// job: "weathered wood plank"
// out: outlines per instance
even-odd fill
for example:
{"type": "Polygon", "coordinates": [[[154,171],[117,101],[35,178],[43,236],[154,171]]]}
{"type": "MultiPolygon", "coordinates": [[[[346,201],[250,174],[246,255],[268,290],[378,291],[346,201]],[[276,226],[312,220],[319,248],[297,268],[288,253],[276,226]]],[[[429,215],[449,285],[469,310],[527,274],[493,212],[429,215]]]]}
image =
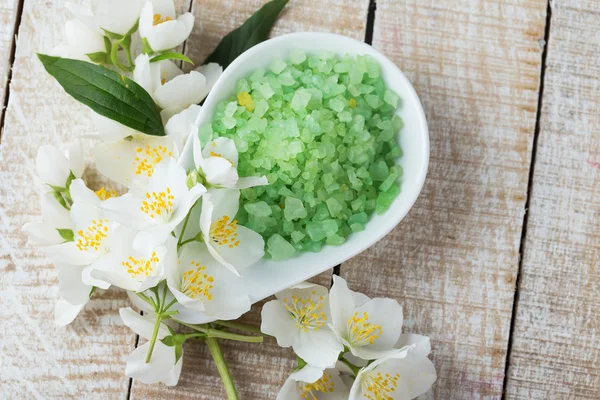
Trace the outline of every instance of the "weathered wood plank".
{"type": "MultiPolygon", "coordinates": [[[[0,107],[4,107],[6,90],[10,69],[11,55],[17,27],[16,24],[19,2],[19,0],[1,0],[0,3],[0,107]]],[[[0,109],[0,116],[4,113],[4,109],[0,109]]]]}
{"type": "MultiPolygon", "coordinates": [[[[223,341],[222,346],[233,377],[239,390],[241,399],[274,399],[292,369],[294,357],[292,349],[280,349],[273,338],[267,338],[262,345],[237,343],[223,341]]],[[[273,35],[302,31],[329,31],[343,34],[359,39],[364,38],[368,0],[325,0],[318,3],[307,0],[297,0],[289,3],[273,30],[273,35]]],[[[174,398],[199,399],[220,399],[226,396],[216,369],[205,345],[201,343],[187,344],[184,350],[184,364],[180,382],[178,386],[171,388],[159,385],[146,385],[133,381],[131,399],[169,399],[174,398]]],[[[207,1],[195,0],[193,6],[193,11],[196,15],[197,26],[186,46],[186,54],[195,61],[200,62],[206,58],[225,34],[238,26],[265,2],[264,0],[224,1],[213,0],[207,1]]],[[[242,319],[248,324],[260,325],[260,311],[263,303],[259,303],[242,319]]],[[[317,281],[328,286],[331,282],[331,271],[318,276],[317,281]]]]}
{"type": "MultiPolygon", "coordinates": [[[[71,145],[79,135],[92,132],[89,111],[63,92],[58,85],[44,70],[34,53],[48,51],[63,40],[63,24],[68,17],[64,5],[67,1],[45,2],[26,0],[24,7],[18,38],[10,96],[0,150],[0,275],[0,296],[2,300],[0,315],[4,325],[0,333],[0,391],[4,398],[34,398],[79,399],[85,396],[92,398],[125,398],[129,381],[124,375],[123,357],[134,348],[135,335],[121,323],[117,310],[129,303],[123,292],[112,290],[96,295],[77,320],[66,329],[54,326],[53,308],[58,295],[57,273],[45,256],[32,246],[26,244],[26,236],[20,231],[23,224],[40,218],[39,198],[43,187],[36,183],[35,158],[39,144],[52,144],[59,147],[71,145]]],[[[98,178],[91,173],[88,182],[94,183],[98,178]]]]}
{"type": "Polygon", "coordinates": [[[600,10],[596,0],[553,1],[550,36],[545,77],[542,111],[522,269],[507,384],[507,399],[600,399],[600,322],[598,315],[600,288],[598,277],[600,269],[600,172],[587,162],[600,162],[600,10]]]}
{"type": "Polygon", "coordinates": [[[429,120],[431,143],[430,171],[422,195],[408,217],[394,231],[368,251],[341,266],[341,275],[348,279],[350,287],[371,295],[397,298],[405,308],[405,330],[431,336],[438,379],[433,396],[438,399],[498,399],[501,395],[519,254],[519,249],[536,113],[542,49],[539,42],[544,36],[546,0],[524,2],[491,0],[443,2],[379,0],[375,17],[374,46],[394,60],[407,75],[420,95],[429,120]]]}

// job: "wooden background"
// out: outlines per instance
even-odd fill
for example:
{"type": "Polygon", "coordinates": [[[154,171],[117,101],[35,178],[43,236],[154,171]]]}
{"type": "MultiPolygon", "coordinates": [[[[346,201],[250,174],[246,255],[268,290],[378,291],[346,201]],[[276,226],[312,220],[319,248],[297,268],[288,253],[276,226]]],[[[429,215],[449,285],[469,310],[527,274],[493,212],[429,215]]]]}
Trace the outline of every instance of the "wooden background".
{"type": "MultiPolygon", "coordinates": [[[[335,270],[355,288],[372,296],[394,297],[405,307],[405,330],[431,336],[438,381],[429,397],[442,400],[495,399],[600,399],[600,170],[593,165],[600,162],[600,3],[596,0],[344,0],[291,0],[272,35],[301,31],[332,31],[366,41],[394,60],[412,82],[420,96],[429,121],[431,141],[430,172],[422,194],[409,216],[380,243],[335,270]]],[[[181,384],[173,388],[140,384],[125,377],[123,358],[136,346],[136,336],[119,322],[118,309],[129,303],[121,292],[110,290],[96,297],[73,324],[63,329],[52,325],[53,304],[58,295],[57,274],[46,258],[27,242],[20,229],[23,224],[39,217],[39,190],[35,183],[34,160],[39,144],[69,145],[79,135],[93,131],[86,109],[61,92],[34,56],[60,43],[67,14],[63,0],[0,0],[0,103],[6,107],[1,112],[0,167],[0,397],[8,399],[222,399],[224,392],[207,350],[200,343],[186,346],[181,384]]],[[[269,338],[264,345],[229,343],[223,346],[242,399],[274,399],[292,366],[291,350],[281,349],[269,338]]],[[[265,0],[177,0],[179,11],[190,10],[197,16],[196,28],[184,51],[195,61],[201,61],[226,33],[246,19],[265,0]]],[[[258,304],[244,320],[258,325],[260,308],[258,304]]],[[[331,284],[331,272],[316,278],[321,284],[331,284]]]]}

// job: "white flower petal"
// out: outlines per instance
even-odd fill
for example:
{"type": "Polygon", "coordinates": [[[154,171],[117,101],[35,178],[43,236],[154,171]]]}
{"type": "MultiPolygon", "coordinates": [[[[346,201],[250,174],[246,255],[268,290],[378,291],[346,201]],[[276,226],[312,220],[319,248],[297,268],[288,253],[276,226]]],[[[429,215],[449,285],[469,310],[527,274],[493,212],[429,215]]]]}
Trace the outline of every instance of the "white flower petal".
{"type": "Polygon", "coordinates": [[[159,14],[163,19],[166,17],[175,18],[176,12],[173,0],[150,0],[153,7],[154,14],[159,14]]]}
{"type": "Polygon", "coordinates": [[[99,206],[101,202],[100,198],[96,194],[96,193],[88,188],[87,187],[82,179],[76,179],[71,182],[69,189],[69,191],[72,199],[74,203],[88,203],[97,206],[99,206]]]}
{"type": "MultiPolygon", "coordinates": [[[[100,139],[105,142],[110,143],[119,141],[137,133],[135,130],[119,123],[119,122],[113,120],[100,115],[92,111],[91,114],[92,120],[97,130],[98,130],[100,139]]],[[[139,55],[143,56],[147,57],[147,55],[139,55]]],[[[138,70],[136,64],[136,72],[138,70]]]]}
{"type": "Polygon", "coordinates": [[[309,364],[324,368],[334,366],[340,353],[344,347],[339,341],[333,332],[326,327],[309,331],[308,332],[301,330],[299,333],[299,340],[294,344],[293,348],[297,355],[303,359],[309,364]]]}
{"type": "Polygon", "coordinates": [[[282,302],[277,300],[273,300],[264,304],[261,313],[261,331],[266,334],[275,337],[279,346],[282,347],[289,347],[295,344],[298,339],[298,330],[295,321],[291,318],[291,314],[287,310],[282,302]]]}
{"type": "Polygon", "coordinates": [[[221,75],[223,71],[223,67],[216,63],[209,63],[201,66],[195,69],[195,71],[199,72],[205,77],[206,81],[206,88],[205,86],[206,96],[210,92],[218,79],[221,75]]]}
{"type": "Polygon", "coordinates": [[[81,305],[86,303],[89,299],[89,297],[92,287],[82,282],[82,272],[85,267],[83,266],[77,266],[62,264],[57,264],[59,282],[59,286],[61,294],[61,298],[73,305],[81,305]]]}
{"type": "Polygon", "coordinates": [[[92,11],[99,26],[107,31],[121,35],[125,35],[134,25],[140,16],[140,12],[142,7],[142,0],[129,0],[125,1],[119,0],[92,0],[92,11]]]}
{"type": "MultiPolygon", "coordinates": [[[[154,91],[160,84],[160,69],[158,65],[156,68],[151,68],[150,57],[146,54],[139,54],[135,60],[135,67],[133,73],[133,79],[138,84],[152,96],[154,91]]],[[[142,26],[142,19],[140,19],[140,30],[142,26]]],[[[148,2],[144,8],[148,7],[148,2]]]]}
{"type": "Polygon", "coordinates": [[[355,307],[353,292],[349,289],[345,280],[337,275],[333,275],[333,285],[330,291],[329,296],[332,322],[337,333],[343,336],[347,328],[347,320],[352,317],[355,307]]]}
{"type": "Polygon", "coordinates": [[[36,170],[42,182],[49,185],[60,187],[65,187],[66,181],[70,172],[68,158],[58,150],[52,146],[47,145],[43,145],[39,147],[36,160],[36,170]]]}
{"type": "Polygon", "coordinates": [[[126,359],[127,364],[125,371],[126,375],[146,384],[150,384],[162,382],[168,386],[173,386],[177,384],[181,372],[183,356],[175,364],[175,347],[171,347],[164,345],[161,341],[156,341],[151,360],[148,364],[145,361],[149,349],[150,341],[135,349],[126,359]]]}
{"type": "Polygon", "coordinates": [[[218,189],[212,188],[203,199],[203,204],[207,201],[211,202],[213,206],[213,210],[211,216],[213,222],[218,220],[226,216],[232,221],[239,209],[239,205],[240,191],[235,189],[218,189]]]}
{"type": "Polygon", "coordinates": [[[146,29],[147,25],[145,24],[144,32],[139,31],[142,37],[146,38],[152,49],[156,52],[172,49],[183,43],[189,36],[193,28],[195,18],[193,14],[189,13],[185,13],[177,18],[176,20],[171,20],[159,23],[146,29]]]}
{"type": "Polygon", "coordinates": [[[204,158],[215,157],[221,157],[231,162],[235,168],[237,167],[238,161],[238,152],[236,148],[235,143],[232,139],[220,137],[210,142],[205,146],[202,154],[204,158]]]}
{"type": "MultiPolygon", "coordinates": [[[[153,334],[155,322],[153,316],[150,318],[142,316],[129,307],[119,309],[119,313],[124,324],[131,329],[137,334],[146,339],[150,340],[153,334]]],[[[162,323],[159,328],[157,338],[162,339],[170,334],[168,328],[162,323]]]]}
{"type": "Polygon", "coordinates": [[[239,178],[237,170],[227,159],[219,157],[210,157],[204,159],[203,171],[207,182],[212,185],[225,187],[226,188],[234,188],[239,178]]]}
{"type": "Polygon", "coordinates": [[[42,194],[41,205],[42,215],[46,224],[54,228],[71,229],[72,224],[70,218],[69,211],[65,208],[56,200],[52,194],[42,194]]]}
{"type": "Polygon", "coordinates": [[[83,175],[85,167],[82,148],[80,140],[77,140],[73,145],[69,147],[67,151],[68,155],[69,163],[69,167],[71,171],[76,178],[80,178],[83,175]]]}
{"type": "Polygon", "coordinates": [[[159,106],[164,109],[169,108],[182,110],[188,107],[192,104],[198,104],[202,99],[202,91],[204,90],[206,83],[204,76],[198,72],[192,71],[189,74],[181,75],[174,78],[155,90],[154,93],[154,99],[159,106]]]}
{"type": "Polygon", "coordinates": [[[325,368],[318,367],[308,364],[302,368],[294,372],[290,376],[290,378],[298,382],[302,382],[313,383],[320,379],[322,376],[325,368]]]}
{"type": "Polygon", "coordinates": [[[233,266],[238,270],[243,270],[252,265],[264,256],[264,240],[261,235],[243,226],[238,226],[236,232],[238,233],[237,240],[239,240],[239,246],[234,246],[225,244],[221,245],[217,244],[213,244],[213,246],[224,260],[229,264],[233,266]]]}
{"type": "Polygon", "coordinates": [[[268,185],[268,180],[265,175],[261,177],[240,177],[234,187],[237,189],[244,189],[257,186],[263,186],[268,185]]]}
{"type": "Polygon", "coordinates": [[[61,297],[57,302],[54,309],[55,317],[55,324],[59,326],[65,326],[71,323],[77,316],[83,308],[85,304],[73,305],[65,300],[61,297]]]}
{"type": "Polygon", "coordinates": [[[401,334],[399,339],[394,347],[399,349],[408,346],[414,346],[411,352],[420,356],[426,357],[431,351],[430,338],[426,336],[415,334],[401,334]]]}
{"type": "Polygon", "coordinates": [[[141,200],[135,197],[130,193],[126,194],[121,196],[108,199],[104,201],[101,207],[106,217],[132,229],[141,230],[148,229],[158,224],[154,221],[145,214],[139,211],[142,204],[141,200]]]}
{"type": "MultiPolygon", "coordinates": [[[[382,334],[375,339],[373,344],[368,344],[364,346],[365,349],[374,350],[389,350],[393,349],[400,336],[403,322],[402,308],[396,300],[387,298],[375,298],[370,300],[361,306],[356,308],[355,311],[359,316],[368,315],[368,324],[381,326],[382,334]]],[[[365,358],[355,353],[354,354],[362,358],[365,358]]]]}
{"type": "Polygon", "coordinates": [[[179,153],[181,153],[187,140],[190,135],[195,135],[197,138],[198,126],[198,121],[197,121],[201,108],[199,105],[193,104],[186,109],[170,118],[165,126],[165,130],[170,139],[174,142],[178,149],[179,153]]]}
{"type": "Polygon", "coordinates": [[[40,246],[50,246],[59,244],[64,242],[64,240],[55,228],[49,225],[44,223],[37,222],[35,223],[27,223],[22,227],[22,231],[27,234],[29,241],[33,242],[40,246]]]}
{"type": "Polygon", "coordinates": [[[95,270],[97,261],[103,262],[104,258],[108,256],[104,256],[95,262],[85,267],[82,272],[81,278],[83,283],[89,286],[93,286],[97,287],[101,289],[108,289],[110,286],[110,284],[103,280],[92,277],[91,273],[95,270]]]}

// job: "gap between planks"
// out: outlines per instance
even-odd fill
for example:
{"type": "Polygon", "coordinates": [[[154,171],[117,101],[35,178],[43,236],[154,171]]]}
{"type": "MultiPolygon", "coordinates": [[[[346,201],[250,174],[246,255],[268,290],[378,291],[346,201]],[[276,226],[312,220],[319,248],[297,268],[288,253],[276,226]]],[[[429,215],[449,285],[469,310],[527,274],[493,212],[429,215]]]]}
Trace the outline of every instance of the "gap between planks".
{"type": "MultiPolygon", "coordinates": [[[[377,7],[376,0],[370,0],[368,8],[365,32],[364,42],[370,45],[372,45],[373,34],[374,30],[375,16],[377,7]]],[[[332,280],[330,286],[331,288],[333,285],[333,276],[340,276],[341,267],[342,263],[333,268],[332,276],[332,280]]]]}
{"type": "Polygon", "coordinates": [[[9,102],[10,92],[10,88],[12,76],[12,70],[15,59],[16,49],[16,39],[21,22],[22,15],[23,11],[24,0],[18,0],[13,31],[11,48],[9,53],[6,86],[4,90],[4,102],[0,111],[0,144],[4,127],[6,113],[9,102]]]}
{"type": "Polygon", "coordinates": [[[541,58],[541,65],[538,96],[538,102],[536,114],[536,121],[533,140],[528,181],[528,187],[523,220],[521,238],[519,250],[519,258],[517,276],[515,283],[515,288],[509,333],[509,337],[507,345],[502,395],[502,400],[507,398],[506,392],[508,381],[508,372],[513,338],[513,334],[515,329],[516,319],[519,297],[519,286],[521,281],[524,256],[523,258],[526,239],[529,216],[529,206],[532,195],[533,181],[537,151],[538,139],[540,133],[541,117],[543,102],[546,64],[550,37],[552,13],[551,0],[548,0],[544,38],[544,46],[541,58]]]}

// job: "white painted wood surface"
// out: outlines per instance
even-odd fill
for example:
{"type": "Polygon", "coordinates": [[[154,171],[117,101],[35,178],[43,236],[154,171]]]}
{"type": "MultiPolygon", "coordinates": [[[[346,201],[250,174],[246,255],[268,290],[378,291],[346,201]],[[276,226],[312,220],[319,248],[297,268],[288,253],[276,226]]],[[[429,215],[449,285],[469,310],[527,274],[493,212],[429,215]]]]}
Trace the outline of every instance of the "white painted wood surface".
{"type": "Polygon", "coordinates": [[[552,16],[540,129],[535,164],[523,264],[508,375],[507,399],[600,399],[600,170],[589,164],[600,162],[600,4],[594,0],[562,0],[553,2],[552,16]]]}
{"type": "MultiPolygon", "coordinates": [[[[111,290],[100,294],[86,307],[78,319],[66,328],[55,327],[53,311],[58,294],[57,273],[45,256],[32,245],[27,245],[25,235],[20,231],[24,223],[41,218],[39,205],[41,186],[36,180],[34,164],[38,146],[42,144],[52,144],[59,147],[72,145],[78,136],[92,132],[92,126],[87,109],[65,94],[59,86],[44,70],[35,53],[48,51],[63,39],[63,26],[67,16],[63,1],[25,1],[18,39],[12,79],[10,96],[0,148],[0,292],[2,328],[0,332],[0,397],[7,399],[80,399],[84,395],[91,399],[124,398],[130,381],[124,375],[123,357],[134,348],[134,336],[128,328],[122,326],[117,310],[129,303],[124,293],[111,290]]],[[[98,181],[94,176],[87,176],[91,182],[98,181]]]]}
{"type": "MultiPolygon", "coordinates": [[[[439,377],[432,396],[438,399],[500,399],[502,391],[523,218],[538,99],[542,44],[546,19],[546,0],[510,2],[498,0],[458,1],[378,0],[373,44],[402,68],[421,96],[430,124],[432,147],[430,173],[422,196],[408,218],[378,245],[342,266],[341,272],[353,288],[374,296],[394,296],[405,306],[405,330],[430,335],[439,377]]],[[[64,94],[35,58],[35,52],[46,51],[62,40],[66,1],[25,0],[15,59],[10,100],[0,144],[0,314],[0,398],[119,399],[221,399],[225,394],[209,354],[201,343],[186,346],[181,384],[174,388],[132,382],[124,376],[124,358],[135,346],[135,334],[121,325],[117,309],[130,304],[121,292],[111,290],[97,295],[72,326],[57,329],[52,322],[53,305],[58,293],[56,273],[46,258],[27,242],[19,228],[26,222],[39,218],[39,186],[35,186],[34,157],[40,143],[68,146],[78,135],[93,131],[86,109],[64,94]]],[[[508,378],[507,399],[600,399],[600,358],[597,269],[600,264],[600,171],[589,164],[600,161],[600,17],[597,0],[554,0],[541,123],[508,378]]],[[[243,399],[273,399],[293,364],[292,353],[268,339],[264,345],[229,343],[222,345],[243,399]]],[[[368,0],[291,0],[273,34],[306,30],[333,31],[360,39],[364,38],[368,0]]],[[[203,61],[224,34],[238,25],[265,1],[261,0],[195,0],[192,7],[198,23],[186,52],[195,62],[203,61]]],[[[0,5],[0,102],[3,98],[18,0],[3,0],[0,5]]],[[[260,306],[256,306],[243,320],[258,325],[260,306]]],[[[189,10],[190,0],[177,1],[179,11],[189,10]]],[[[88,172],[88,181],[98,185],[102,179],[88,172]]],[[[317,278],[322,285],[330,283],[330,273],[317,278]]]]}
{"type": "MultiPolygon", "coordinates": [[[[10,69],[10,60],[12,48],[15,36],[15,27],[18,8],[19,0],[0,0],[0,107],[4,107],[6,90],[10,69]]],[[[0,115],[3,115],[4,109],[0,110],[0,115]]]]}
{"type": "Polygon", "coordinates": [[[438,380],[434,387],[435,398],[442,400],[499,399],[501,395],[519,256],[519,251],[536,114],[542,50],[539,41],[545,36],[546,0],[511,2],[466,0],[447,2],[408,0],[378,0],[373,45],[396,62],[415,86],[425,108],[430,128],[431,146],[430,171],[422,194],[408,217],[395,230],[369,250],[342,265],[340,274],[349,280],[349,285],[370,295],[396,298],[404,306],[406,331],[431,335],[438,380]]]}

